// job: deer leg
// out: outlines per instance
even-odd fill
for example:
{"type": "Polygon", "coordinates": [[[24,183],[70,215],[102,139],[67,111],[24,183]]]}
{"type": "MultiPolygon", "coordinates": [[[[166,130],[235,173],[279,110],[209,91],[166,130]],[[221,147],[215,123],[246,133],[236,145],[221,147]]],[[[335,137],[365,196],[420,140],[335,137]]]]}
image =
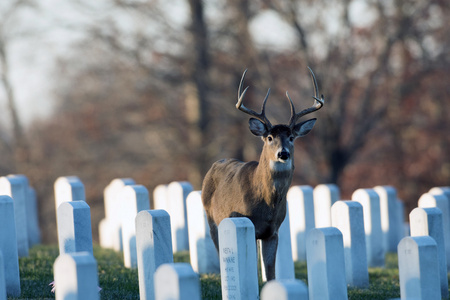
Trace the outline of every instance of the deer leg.
{"type": "Polygon", "coordinates": [[[208,218],[208,222],[210,229],[210,233],[211,239],[212,239],[216,249],[219,254],[218,232],[218,228],[214,221],[213,220],[208,218]]]}
{"type": "Polygon", "coordinates": [[[268,282],[269,281],[275,279],[275,270],[276,254],[278,242],[278,236],[275,232],[275,234],[268,238],[263,240],[261,240],[262,251],[262,255],[264,263],[266,277],[268,282]]]}

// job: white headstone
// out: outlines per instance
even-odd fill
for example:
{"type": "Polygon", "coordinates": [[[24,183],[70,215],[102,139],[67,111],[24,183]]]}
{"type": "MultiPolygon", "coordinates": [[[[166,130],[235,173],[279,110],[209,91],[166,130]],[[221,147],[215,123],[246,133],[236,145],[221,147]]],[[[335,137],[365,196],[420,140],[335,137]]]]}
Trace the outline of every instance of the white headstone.
{"type": "Polygon", "coordinates": [[[320,184],[314,188],[314,204],[315,224],[316,228],[325,227],[331,227],[331,207],[335,202],[339,200],[340,196],[340,192],[338,186],[334,184],[320,184]]]}
{"type": "Polygon", "coordinates": [[[80,179],[76,176],[67,176],[63,177],[60,177],[55,181],[54,186],[55,201],[55,205],[56,211],[60,205],[64,202],[71,201],[76,201],[81,200],[86,201],[85,193],[85,189],[83,184],[80,179]]]}
{"type": "MultiPolygon", "coordinates": [[[[448,242],[446,240],[446,246],[447,266],[447,271],[450,271],[450,186],[444,186],[440,187],[434,187],[430,189],[429,193],[435,195],[445,195],[447,199],[448,203],[449,213],[448,211],[449,219],[448,236],[449,237],[448,242]]],[[[443,220],[444,226],[444,238],[445,240],[447,236],[446,233],[445,222],[443,220]]],[[[443,218],[444,216],[444,211],[443,213],[443,218]]]]}
{"type": "Polygon", "coordinates": [[[145,210],[138,213],[135,220],[136,226],[136,238],[137,256],[139,283],[140,299],[145,300],[155,299],[154,290],[154,274],[156,270],[160,265],[173,262],[172,246],[171,242],[170,217],[166,211],[162,210],[145,210]]]}
{"type": "Polygon", "coordinates": [[[93,254],[92,237],[90,207],[85,201],[81,200],[75,201],[65,202],[60,205],[57,212],[58,216],[58,235],[60,255],[63,254],[86,251],[93,254]]]}
{"type": "Polygon", "coordinates": [[[39,222],[38,209],[36,192],[32,187],[28,187],[28,196],[26,199],[26,204],[27,226],[27,231],[29,247],[31,247],[37,244],[40,244],[41,239],[41,235],[39,226],[39,222]]]}
{"type": "MultiPolygon", "coordinates": [[[[289,204],[287,202],[287,209],[285,218],[280,227],[278,233],[278,243],[276,255],[275,274],[275,279],[282,280],[295,279],[295,272],[294,263],[292,257],[291,235],[289,226],[290,224],[289,207],[288,209],[289,204]]],[[[264,268],[262,268],[264,274],[264,268]]]]}
{"type": "Polygon", "coordinates": [[[189,250],[189,245],[187,223],[186,200],[189,193],[193,191],[192,185],[188,182],[173,182],[168,185],[167,193],[169,204],[169,214],[171,217],[172,239],[172,244],[174,253],[181,251],[189,250]]]}
{"type": "Polygon", "coordinates": [[[385,254],[383,244],[383,238],[381,226],[380,203],[378,194],[372,189],[357,189],[352,195],[352,200],[359,202],[363,206],[364,224],[366,239],[367,262],[369,267],[383,267],[385,264],[385,254]]]}
{"type": "Polygon", "coordinates": [[[0,231],[0,251],[3,255],[5,276],[6,291],[9,296],[17,297],[20,296],[20,281],[18,257],[16,233],[16,227],[14,219],[14,203],[12,197],[5,195],[0,195],[0,218],[1,222],[0,231]]]}
{"type": "Polygon", "coordinates": [[[155,282],[155,300],[200,300],[201,298],[200,286],[198,274],[194,272],[190,264],[186,263],[175,263],[173,264],[162,264],[156,271],[154,280],[155,282]]]}
{"type": "Polygon", "coordinates": [[[106,219],[116,220],[119,224],[121,220],[122,211],[121,200],[122,192],[123,188],[127,186],[136,184],[134,180],[130,178],[114,178],[108,185],[104,190],[103,195],[104,195],[105,217],[106,219]]]}
{"type": "Polygon", "coordinates": [[[120,249],[115,251],[123,250],[117,245],[122,245],[121,236],[122,234],[121,229],[118,223],[113,223],[110,219],[104,218],[98,223],[99,233],[99,243],[102,248],[110,249],[114,249],[114,243],[120,249]]]}
{"type": "Polygon", "coordinates": [[[303,281],[294,279],[290,280],[273,280],[264,285],[261,292],[261,300],[308,300],[308,288],[303,281]]]}
{"type": "Polygon", "coordinates": [[[153,202],[155,209],[162,209],[168,211],[169,211],[168,195],[167,192],[168,185],[162,184],[157,186],[156,186],[153,192],[153,202]]]}
{"type": "Polygon", "coordinates": [[[347,284],[352,287],[365,288],[369,288],[369,282],[367,256],[365,241],[364,219],[363,214],[363,207],[359,202],[353,201],[337,201],[332,207],[332,225],[340,230],[343,236],[344,253],[347,284]]]}
{"type": "Polygon", "coordinates": [[[104,194],[105,218],[100,221],[99,226],[99,241],[101,247],[106,248],[113,249],[117,251],[122,251],[122,237],[121,222],[122,208],[120,200],[121,190],[128,185],[134,185],[135,181],[130,178],[116,178],[111,181],[108,186],[104,190],[104,194]]]}
{"type": "Polygon", "coordinates": [[[56,260],[54,266],[54,274],[56,290],[55,291],[55,299],[59,300],[66,299],[87,299],[92,300],[99,299],[97,265],[96,261],[92,254],[88,252],[79,252],[75,253],[61,254],[56,260]]]}
{"type": "Polygon", "coordinates": [[[19,257],[27,257],[29,252],[26,212],[26,201],[28,185],[28,181],[25,176],[8,175],[0,178],[0,194],[9,196],[13,199],[14,205],[14,215],[16,234],[17,244],[17,248],[19,257]]]}
{"type": "Polygon", "coordinates": [[[397,214],[395,226],[397,246],[401,239],[406,236],[404,227],[405,221],[405,213],[404,204],[402,200],[398,199],[396,201],[397,210],[397,214]]]}
{"type": "MultiPolygon", "coordinates": [[[[275,278],[278,280],[284,280],[295,279],[295,272],[294,263],[292,257],[291,237],[289,225],[289,210],[287,207],[286,216],[280,227],[278,231],[278,242],[276,255],[275,272],[275,278]]],[[[265,271],[265,266],[262,254],[260,257],[262,278],[263,281],[267,281],[267,277],[265,271]]],[[[260,244],[260,249],[262,249],[261,240],[259,240],[260,244]]]]}
{"type": "Polygon", "coordinates": [[[343,245],[343,240],[341,232],[337,228],[331,227],[319,228],[313,229],[308,233],[307,242],[307,267],[309,295],[309,300],[319,299],[338,300],[343,299],[347,299],[347,287],[345,273],[345,267],[343,245]]]}
{"type": "Polygon", "coordinates": [[[17,174],[13,175],[8,175],[7,178],[14,178],[18,179],[22,181],[22,187],[24,196],[25,206],[27,235],[28,243],[28,248],[30,248],[34,245],[40,242],[40,235],[38,217],[36,198],[36,194],[34,189],[29,186],[29,180],[25,175],[21,174],[17,174]]]}
{"type": "Polygon", "coordinates": [[[0,250],[0,300],[7,300],[6,283],[5,284],[6,279],[5,276],[5,272],[3,256],[2,252],[0,250]]]}
{"type": "Polygon", "coordinates": [[[446,253],[447,265],[447,270],[450,271],[450,218],[449,209],[450,203],[447,198],[444,194],[438,194],[424,193],[419,199],[418,203],[418,207],[426,208],[431,207],[436,207],[440,209],[442,213],[442,220],[444,232],[444,237],[446,253]]]}
{"type": "Polygon", "coordinates": [[[210,229],[207,220],[201,197],[201,191],[192,191],[187,198],[187,214],[189,237],[189,242],[190,262],[194,271],[201,274],[210,273],[220,273],[220,266],[218,254],[210,235],[210,229]]]}
{"type": "Polygon", "coordinates": [[[320,299],[325,299],[334,300],[347,299],[347,287],[345,273],[345,267],[343,247],[343,240],[341,232],[337,228],[331,227],[325,228],[317,228],[313,229],[308,233],[307,242],[307,266],[308,280],[309,300],[320,299]]]}
{"type": "Polygon", "coordinates": [[[441,210],[435,207],[430,208],[415,208],[410,214],[410,218],[411,236],[424,236],[428,235],[434,239],[437,245],[437,250],[439,267],[440,277],[441,294],[444,299],[448,299],[448,289],[447,266],[443,228],[442,218],[442,214],[441,210]]]}
{"type": "Polygon", "coordinates": [[[397,193],[395,188],[391,186],[375,186],[374,191],[379,195],[380,201],[380,210],[381,224],[383,235],[383,246],[386,252],[396,252],[398,243],[397,238],[397,233],[395,229],[396,220],[398,215],[397,212],[397,193]]]}
{"type": "Polygon", "coordinates": [[[121,203],[122,209],[122,238],[123,244],[124,266],[128,268],[133,268],[137,267],[136,237],[136,228],[135,221],[137,214],[141,211],[150,209],[149,194],[147,189],[141,185],[128,185],[123,188],[121,194],[122,199],[121,203]]]}
{"type": "Polygon", "coordinates": [[[421,236],[419,237],[406,237],[402,239],[398,246],[398,256],[399,274],[401,299],[436,300],[440,300],[441,298],[438,260],[436,242],[429,236],[421,236]]]}
{"type": "Polygon", "coordinates": [[[287,196],[288,208],[289,214],[294,217],[289,218],[290,224],[291,242],[293,258],[294,261],[306,261],[306,237],[309,230],[315,228],[314,211],[314,207],[313,188],[309,186],[294,186],[289,189],[287,196]]]}
{"type": "Polygon", "coordinates": [[[220,264],[221,274],[222,299],[227,300],[234,299],[232,300],[259,299],[259,293],[257,263],[257,254],[255,236],[255,231],[253,223],[247,218],[225,218],[219,225],[220,264]]]}
{"type": "Polygon", "coordinates": [[[449,186],[441,187],[434,187],[430,189],[429,193],[437,195],[444,194],[450,202],[450,186],[449,186]]]}

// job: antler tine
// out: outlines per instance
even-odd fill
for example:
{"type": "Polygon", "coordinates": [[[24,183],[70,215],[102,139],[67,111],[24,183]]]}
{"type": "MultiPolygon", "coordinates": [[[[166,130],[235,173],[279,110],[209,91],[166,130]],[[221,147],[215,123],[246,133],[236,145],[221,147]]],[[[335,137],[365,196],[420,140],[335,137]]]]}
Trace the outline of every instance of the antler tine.
{"type": "Polygon", "coordinates": [[[315,97],[318,97],[319,92],[318,89],[317,81],[315,76],[312,70],[308,65],[307,67],[310,72],[311,77],[314,85],[315,97]]]}
{"type": "Polygon", "coordinates": [[[265,124],[268,128],[271,128],[272,126],[270,122],[265,115],[265,106],[270,93],[270,87],[263,102],[262,107],[262,112],[258,114],[254,111],[250,109],[249,109],[243,105],[243,99],[247,90],[250,87],[245,87],[247,88],[243,89],[243,84],[247,69],[246,69],[242,75],[238,91],[238,101],[236,104],[236,108],[245,113],[259,120],[265,124]]]}
{"type": "Polygon", "coordinates": [[[271,128],[272,126],[270,122],[266,116],[265,113],[265,106],[267,101],[270,94],[271,89],[269,87],[268,90],[264,99],[263,102],[261,111],[262,111],[260,115],[264,118],[264,123],[265,123],[267,127],[271,128]]]}
{"type": "Polygon", "coordinates": [[[241,78],[238,90],[238,103],[243,101],[242,100],[242,99],[245,94],[245,93],[248,88],[247,86],[244,92],[242,91],[243,87],[242,89],[243,82],[245,78],[246,72],[247,74],[248,69],[245,69],[241,78]]]}
{"type": "Polygon", "coordinates": [[[290,127],[292,127],[294,126],[296,121],[295,116],[296,116],[295,109],[293,102],[288,93],[288,91],[286,91],[286,96],[290,103],[291,116],[289,124],[290,127]]]}
{"type": "Polygon", "coordinates": [[[295,110],[293,109],[293,105],[292,101],[287,92],[286,93],[286,94],[288,98],[291,103],[291,118],[289,126],[291,127],[295,126],[295,124],[299,118],[303,116],[318,110],[322,107],[324,103],[324,99],[322,94],[320,100],[318,97],[319,93],[317,81],[315,76],[311,68],[309,67],[308,66],[314,86],[314,89],[315,95],[313,96],[314,102],[313,106],[309,108],[305,109],[300,112],[296,114],[295,115],[295,110]]]}
{"type": "Polygon", "coordinates": [[[316,109],[320,109],[323,106],[324,102],[323,96],[322,94],[320,99],[318,98],[319,94],[318,86],[316,78],[311,68],[308,65],[308,68],[310,72],[314,86],[315,95],[312,97],[316,100],[314,105],[316,106],[320,106],[316,109]]]}

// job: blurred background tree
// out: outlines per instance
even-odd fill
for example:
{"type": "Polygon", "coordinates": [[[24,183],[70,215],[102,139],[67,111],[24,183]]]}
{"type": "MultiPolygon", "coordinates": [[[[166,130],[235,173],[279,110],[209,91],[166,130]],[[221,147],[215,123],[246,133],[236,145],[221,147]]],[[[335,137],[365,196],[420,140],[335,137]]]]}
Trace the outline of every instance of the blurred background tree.
{"type": "MultiPolygon", "coordinates": [[[[287,123],[289,115],[289,106],[284,94],[288,89],[297,109],[312,106],[313,87],[306,66],[313,68],[326,101],[324,108],[314,114],[319,120],[310,134],[296,142],[294,184],[338,183],[343,199],[349,199],[354,189],[393,184],[406,204],[406,213],[415,207],[421,194],[434,186],[450,185],[449,127],[450,30],[448,26],[449,6],[448,1],[402,0],[383,1],[361,0],[331,1],[291,0],[137,1],[122,0],[93,2],[78,0],[72,7],[89,20],[67,25],[82,37],[71,45],[69,52],[59,56],[51,78],[55,105],[54,113],[49,117],[35,122],[22,130],[29,149],[26,158],[14,158],[22,164],[9,164],[4,159],[0,165],[2,174],[25,173],[39,194],[40,220],[45,242],[56,242],[53,194],[53,183],[58,176],[77,175],[85,184],[88,202],[91,207],[94,238],[98,236],[97,224],[104,215],[102,191],[114,177],[131,177],[151,191],[158,184],[187,179],[199,190],[202,179],[212,162],[223,157],[234,157],[245,161],[258,159],[262,143],[248,131],[247,117],[235,109],[239,81],[244,69],[249,68],[246,82],[250,87],[245,105],[258,110],[268,87],[273,89],[266,109],[273,123],[287,123]],[[288,37],[278,44],[265,44],[262,39],[273,30],[275,22],[278,35],[288,37]]],[[[14,140],[17,128],[12,117],[14,135],[2,127],[1,147],[13,157],[19,146],[14,140]]],[[[7,69],[7,63],[2,63],[2,75],[7,69]]],[[[0,46],[5,47],[1,34],[0,46]]],[[[4,81],[2,89],[9,91],[4,81]]]]}

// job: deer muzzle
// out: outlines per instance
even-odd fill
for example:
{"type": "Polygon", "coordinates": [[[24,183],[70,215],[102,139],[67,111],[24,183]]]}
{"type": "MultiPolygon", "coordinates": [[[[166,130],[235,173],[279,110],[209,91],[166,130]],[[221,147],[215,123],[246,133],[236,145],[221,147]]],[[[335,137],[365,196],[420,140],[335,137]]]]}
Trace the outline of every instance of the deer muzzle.
{"type": "Polygon", "coordinates": [[[290,157],[290,153],[284,149],[282,149],[282,150],[278,152],[277,156],[279,160],[284,161],[288,160],[290,157]]]}

